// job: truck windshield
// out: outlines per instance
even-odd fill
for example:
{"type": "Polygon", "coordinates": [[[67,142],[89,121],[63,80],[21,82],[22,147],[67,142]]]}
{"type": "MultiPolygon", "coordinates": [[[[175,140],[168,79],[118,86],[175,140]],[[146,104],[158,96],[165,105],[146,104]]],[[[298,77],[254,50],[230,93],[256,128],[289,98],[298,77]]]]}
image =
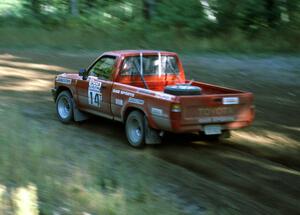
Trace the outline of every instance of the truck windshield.
{"type": "Polygon", "coordinates": [[[145,55],[147,56],[136,56],[126,57],[123,62],[121,74],[122,75],[126,76],[127,75],[139,75],[140,71],[144,76],[149,75],[153,75],[178,74],[179,72],[176,58],[173,56],[169,56],[149,55],[151,56],[145,55]],[[141,70],[141,68],[140,64],[141,60],[143,66],[141,70]]]}

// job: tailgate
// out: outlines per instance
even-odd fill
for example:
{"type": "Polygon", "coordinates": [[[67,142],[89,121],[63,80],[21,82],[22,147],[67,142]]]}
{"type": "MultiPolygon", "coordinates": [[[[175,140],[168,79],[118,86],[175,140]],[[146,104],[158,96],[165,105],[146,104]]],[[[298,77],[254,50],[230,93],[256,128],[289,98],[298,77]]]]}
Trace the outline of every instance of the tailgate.
{"type": "Polygon", "coordinates": [[[237,121],[251,121],[252,118],[251,105],[252,107],[253,97],[252,93],[242,92],[241,93],[229,94],[206,95],[192,96],[180,96],[180,103],[182,108],[181,125],[211,124],[218,124],[237,121]]]}

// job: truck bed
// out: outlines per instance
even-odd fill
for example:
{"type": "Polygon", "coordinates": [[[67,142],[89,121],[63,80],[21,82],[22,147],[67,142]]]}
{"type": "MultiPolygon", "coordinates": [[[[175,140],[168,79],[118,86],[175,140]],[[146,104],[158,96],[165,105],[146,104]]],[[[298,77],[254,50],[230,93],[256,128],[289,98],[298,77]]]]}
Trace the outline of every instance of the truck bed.
{"type": "Polygon", "coordinates": [[[192,82],[192,86],[198,86],[202,88],[202,95],[184,96],[177,96],[177,101],[179,102],[182,111],[179,118],[180,118],[178,123],[178,118],[174,120],[173,126],[178,127],[178,132],[183,132],[193,130],[197,131],[204,130],[204,125],[215,124],[221,126],[221,130],[225,130],[239,128],[247,126],[251,123],[254,117],[253,97],[252,93],[242,91],[213,85],[200,82],[192,82]],[[177,125],[175,122],[177,119],[177,125]]]}
{"type": "MultiPolygon", "coordinates": [[[[221,94],[229,94],[242,93],[244,92],[239,90],[223,87],[214,85],[206,83],[200,82],[192,81],[191,85],[193,86],[197,86],[201,88],[202,90],[202,95],[206,95],[221,94]]],[[[188,80],[186,83],[190,83],[188,80]]]]}

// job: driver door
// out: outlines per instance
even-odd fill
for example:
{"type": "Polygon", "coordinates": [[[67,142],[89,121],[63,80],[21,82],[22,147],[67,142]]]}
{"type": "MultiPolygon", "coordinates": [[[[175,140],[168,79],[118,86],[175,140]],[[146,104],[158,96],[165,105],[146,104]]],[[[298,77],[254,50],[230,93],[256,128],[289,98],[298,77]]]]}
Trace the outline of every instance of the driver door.
{"type": "Polygon", "coordinates": [[[87,80],[78,80],[77,83],[78,102],[80,107],[85,110],[90,112],[94,112],[96,114],[101,115],[112,116],[111,109],[110,99],[113,82],[112,81],[112,75],[115,69],[116,60],[116,56],[102,56],[91,66],[88,68],[87,73],[88,75],[87,80]]]}

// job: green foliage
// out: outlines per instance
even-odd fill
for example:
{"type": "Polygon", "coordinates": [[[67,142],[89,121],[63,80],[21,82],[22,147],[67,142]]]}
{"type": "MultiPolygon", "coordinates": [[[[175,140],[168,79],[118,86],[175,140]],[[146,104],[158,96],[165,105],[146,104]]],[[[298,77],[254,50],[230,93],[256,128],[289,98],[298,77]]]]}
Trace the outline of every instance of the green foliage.
{"type": "Polygon", "coordinates": [[[202,30],[204,24],[206,20],[205,19],[202,6],[198,0],[190,0],[188,4],[183,3],[183,1],[179,0],[165,0],[158,4],[157,9],[156,17],[155,18],[157,23],[162,27],[179,30],[190,30],[197,31],[202,30]]]}
{"type": "MultiPolygon", "coordinates": [[[[78,35],[86,34],[85,31],[92,36],[101,34],[100,38],[110,36],[105,40],[119,39],[120,43],[126,40],[126,44],[131,45],[128,41],[132,38],[139,40],[134,45],[142,48],[149,47],[159,47],[162,43],[172,47],[178,46],[173,42],[195,41],[208,40],[215,41],[224,38],[243,38],[240,43],[255,43],[260,40],[262,45],[269,35],[275,35],[280,44],[287,44],[281,49],[285,50],[290,46],[294,51],[293,45],[300,36],[300,8],[298,0],[244,0],[240,1],[230,0],[225,1],[217,0],[190,0],[186,2],[179,0],[67,0],[15,0],[11,1],[5,0],[0,3],[0,26],[4,27],[1,31],[7,27],[28,28],[30,32],[34,28],[52,31],[71,31],[78,35]],[[72,14],[73,7],[78,13],[72,14]]],[[[93,42],[87,45],[81,41],[76,41],[78,46],[95,47],[93,42]]],[[[273,50],[278,50],[277,44],[273,50]]],[[[236,44],[232,48],[240,45],[236,44]]]]}
{"type": "MultiPolygon", "coordinates": [[[[9,203],[1,204],[1,196],[5,196],[5,200],[12,202],[16,200],[13,190],[23,189],[33,185],[37,192],[37,199],[31,204],[36,204],[40,214],[142,214],[181,214],[178,206],[163,197],[157,195],[148,188],[152,182],[151,175],[145,177],[141,172],[133,170],[131,166],[125,166],[120,157],[110,153],[109,150],[96,150],[88,144],[89,140],[78,138],[77,142],[69,142],[62,128],[49,128],[45,130],[41,129],[41,122],[29,119],[24,112],[1,104],[0,109],[0,131],[0,177],[0,214],[17,214],[12,212],[15,208],[9,203]]],[[[81,128],[68,128],[73,135],[79,134],[81,128]]],[[[136,163],[136,160],[131,162],[136,163]]]]}

